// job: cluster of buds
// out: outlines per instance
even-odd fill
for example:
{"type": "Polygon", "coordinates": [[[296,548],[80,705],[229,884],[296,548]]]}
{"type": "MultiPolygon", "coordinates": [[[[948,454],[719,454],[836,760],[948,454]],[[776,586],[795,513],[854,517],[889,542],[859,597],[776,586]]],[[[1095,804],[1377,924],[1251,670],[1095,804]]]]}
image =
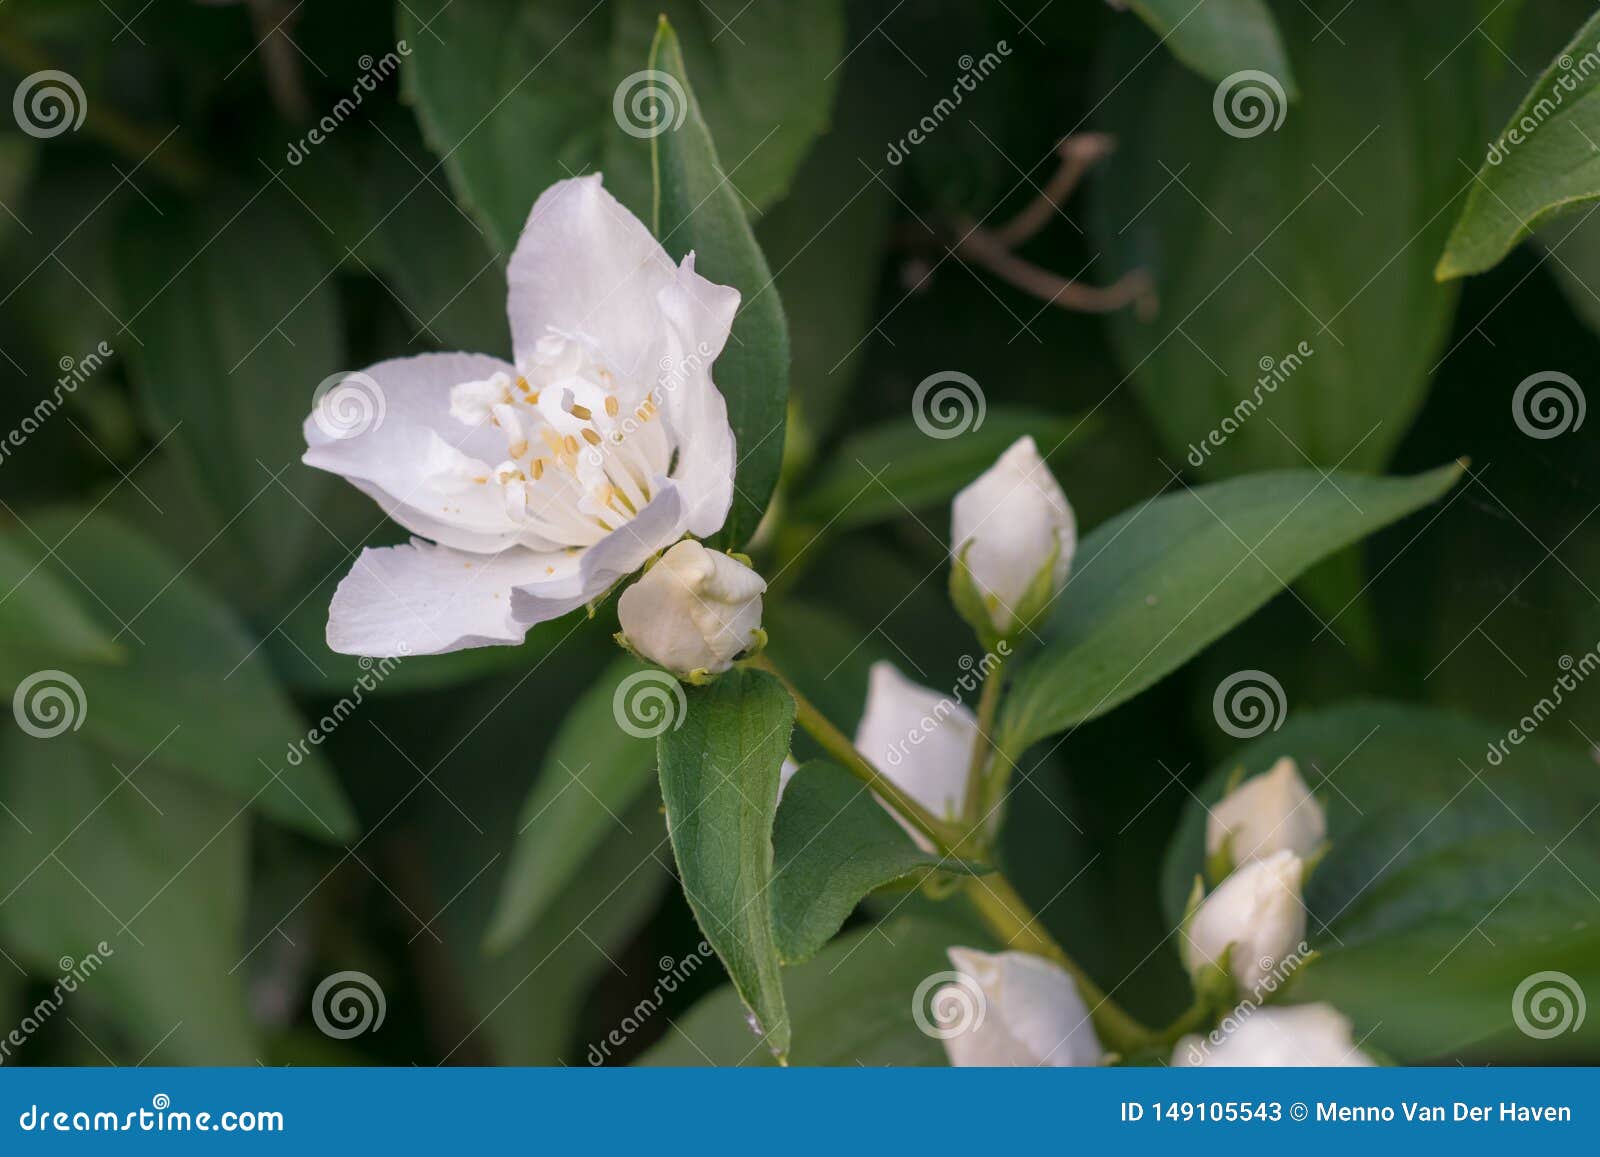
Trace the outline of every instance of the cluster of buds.
{"type": "Polygon", "coordinates": [[[1279,758],[1269,771],[1235,784],[1209,812],[1206,831],[1206,869],[1214,888],[1207,894],[1198,878],[1181,933],[1181,954],[1201,1000],[1216,1010],[1230,1010],[1223,1027],[1236,1026],[1210,1043],[1192,1035],[1179,1041],[1171,1062],[1176,1065],[1255,1066],[1352,1066],[1372,1063],[1354,1041],[1350,1021],[1327,1004],[1263,1007],[1308,956],[1303,890],[1307,874],[1326,848],[1326,815],[1305,784],[1292,757],[1279,758]]]}

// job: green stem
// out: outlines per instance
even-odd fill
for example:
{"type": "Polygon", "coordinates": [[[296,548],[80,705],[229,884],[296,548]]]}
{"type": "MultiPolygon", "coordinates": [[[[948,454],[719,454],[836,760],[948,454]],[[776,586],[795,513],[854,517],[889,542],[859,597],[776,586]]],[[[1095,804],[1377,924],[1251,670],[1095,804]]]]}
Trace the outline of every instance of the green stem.
{"type": "Polygon", "coordinates": [[[1154,1035],[1112,1000],[1065,951],[1039,926],[1038,922],[1004,874],[995,872],[985,876],[970,878],[966,884],[966,894],[985,922],[1006,947],[1042,956],[1055,962],[1072,976],[1090,1012],[1097,1034],[1108,1049],[1126,1055],[1150,1043],[1154,1035]]]}
{"type": "MultiPolygon", "coordinates": [[[[1071,974],[1089,1010],[1098,1035],[1107,1048],[1125,1055],[1151,1042],[1154,1035],[1117,1005],[1042,927],[1006,877],[997,870],[983,876],[969,878],[964,885],[967,896],[987,926],[1004,946],[1050,959],[1071,974]]],[[[787,688],[796,703],[796,721],[832,757],[864,783],[931,842],[941,854],[954,857],[963,853],[964,841],[961,831],[935,817],[874,767],[768,658],[759,654],[746,662],[773,675],[787,688]]]]}
{"type": "Polygon", "coordinates": [[[985,771],[989,764],[990,753],[994,746],[992,735],[1001,697],[1004,658],[996,649],[994,664],[988,669],[980,696],[977,713],[977,729],[967,777],[963,815],[967,823],[980,830],[985,827],[988,810],[985,806],[987,795],[984,789],[985,771]]]}
{"type": "Polygon", "coordinates": [[[1153,1034],[1155,1042],[1169,1048],[1185,1035],[1210,1026],[1216,1015],[1210,1003],[1198,996],[1193,1004],[1168,1025],[1153,1034]]]}
{"type": "Polygon", "coordinates": [[[856,750],[851,741],[830,722],[765,655],[756,655],[747,664],[767,671],[782,683],[796,702],[796,722],[813,737],[826,752],[870,788],[938,848],[947,851],[959,841],[959,834],[912,798],[891,780],[885,777],[856,750]]]}
{"type": "MultiPolygon", "coordinates": [[[[82,125],[86,132],[135,162],[144,163],[182,190],[192,190],[204,182],[207,175],[204,165],[197,157],[168,139],[170,132],[159,132],[127,117],[105,100],[92,101],[82,125]]],[[[14,29],[0,29],[0,63],[21,76],[57,69],[59,65],[43,50],[14,29]]]]}

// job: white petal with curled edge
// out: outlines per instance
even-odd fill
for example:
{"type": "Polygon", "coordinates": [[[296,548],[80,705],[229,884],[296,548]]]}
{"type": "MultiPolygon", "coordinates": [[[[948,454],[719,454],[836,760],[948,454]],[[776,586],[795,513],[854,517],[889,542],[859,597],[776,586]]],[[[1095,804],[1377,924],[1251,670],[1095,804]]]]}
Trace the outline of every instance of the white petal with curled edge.
{"type": "Polygon", "coordinates": [[[512,613],[512,588],[520,583],[563,578],[577,567],[574,559],[564,554],[546,554],[515,547],[495,555],[472,554],[416,540],[408,545],[366,549],[337,588],[330,609],[326,641],[334,652],[375,657],[440,654],[471,647],[521,643],[532,623],[517,620],[512,613]]]}
{"type": "Polygon", "coordinates": [[[518,620],[529,624],[556,618],[599,597],[619,580],[639,569],[649,557],[673,544],[684,532],[682,498],[674,483],[663,479],[654,497],[637,516],[580,553],[568,557],[572,562],[565,572],[517,585],[512,594],[512,609],[518,620]]]}
{"type": "Polygon", "coordinates": [[[407,529],[453,547],[474,552],[496,552],[518,543],[518,529],[507,515],[497,487],[463,484],[456,471],[443,469],[450,457],[494,463],[504,457],[504,436],[487,425],[473,429],[450,416],[451,388],[462,383],[490,379],[494,374],[515,372],[499,359],[475,354],[447,353],[386,360],[361,371],[377,386],[380,419],[358,433],[340,437],[316,411],[303,423],[307,449],[302,459],[307,465],[343,476],[377,501],[387,514],[407,529]]]}
{"type": "Polygon", "coordinates": [[[675,477],[685,494],[689,532],[707,538],[722,527],[731,505],[736,464],[734,436],[730,426],[725,399],[712,380],[712,363],[725,347],[740,300],[738,290],[712,283],[695,272],[694,254],[688,255],[679,267],[675,283],[661,292],[659,302],[670,332],[669,350],[659,368],[661,403],[680,445],[693,451],[681,454],[675,477]]]}
{"type": "Polygon", "coordinates": [[[651,380],[661,352],[658,295],[678,278],[676,267],[646,226],[604,188],[599,174],[556,182],[539,197],[530,213],[508,266],[508,318],[518,364],[531,357],[537,341],[552,328],[590,343],[617,374],[651,380]]]}

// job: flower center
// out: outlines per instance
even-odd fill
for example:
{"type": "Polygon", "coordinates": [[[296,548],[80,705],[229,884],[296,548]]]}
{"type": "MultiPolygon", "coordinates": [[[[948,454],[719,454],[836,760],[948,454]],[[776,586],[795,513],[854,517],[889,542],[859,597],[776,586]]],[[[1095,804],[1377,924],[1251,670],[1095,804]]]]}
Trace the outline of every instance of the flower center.
{"type": "Polygon", "coordinates": [[[612,372],[581,343],[552,331],[538,341],[533,356],[515,377],[505,373],[454,387],[451,397],[451,416],[471,426],[493,425],[506,436],[505,459],[491,469],[475,458],[457,464],[472,467],[471,484],[499,487],[506,514],[540,541],[529,545],[545,548],[589,546],[633,519],[652,500],[656,478],[669,473],[674,449],[654,398],[617,381],[612,372]]]}

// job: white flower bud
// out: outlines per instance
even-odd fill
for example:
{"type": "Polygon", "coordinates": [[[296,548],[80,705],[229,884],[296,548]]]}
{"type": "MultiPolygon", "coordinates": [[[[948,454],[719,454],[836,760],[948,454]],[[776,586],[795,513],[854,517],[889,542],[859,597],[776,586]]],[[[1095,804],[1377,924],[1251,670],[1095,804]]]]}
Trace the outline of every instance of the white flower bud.
{"type": "MultiPolygon", "coordinates": [[[[871,665],[865,707],[854,738],[854,745],[880,772],[938,818],[951,821],[959,816],[964,805],[973,748],[979,734],[975,716],[955,699],[906,679],[892,663],[880,660],[871,665]]],[[[916,840],[926,845],[926,839],[907,825],[916,840]]]]}
{"type": "Polygon", "coordinates": [[[1244,781],[1211,809],[1207,822],[1206,851],[1209,858],[1228,850],[1230,867],[1281,851],[1289,851],[1302,858],[1310,858],[1325,841],[1327,826],[1323,809],[1312,796],[1291,757],[1280,758],[1269,771],[1244,781]]]}
{"type": "Polygon", "coordinates": [[[1350,1020],[1326,1003],[1270,1007],[1243,1006],[1225,1019],[1211,1040],[1195,1035],[1186,1036],[1177,1043],[1170,1063],[1176,1067],[1371,1067],[1375,1062],[1356,1045],[1350,1020]]]}
{"type": "Polygon", "coordinates": [[[1044,608],[1065,582],[1077,542],[1073,510],[1030,436],[1024,436],[1007,449],[989,469],[956,495],[952,508],[952,551],[959,572],[964,567],[995,631],[1009,637],[1044,608]]]}
{"type": "Polygon", "coordinates": [[[1229,969],[1241,992],[1256,990],[1304,941],[1307,917],[1301,898],[1303,862],[1290,851],[1279,851],[1238,868],[1200,904],[1184,928],[1182,950],[1184,960],[1192,975],[1210,966],[1220,966],[1229,947],[1229,969]]]}
{"type": "Polygon", "coordinates": [[[759,641],[765,581],[749,567],[724,553],[709,550],[696,541],[684,540],[671,547],[656,564],[622,594],[617,607],[624,641],[642,658],[681,676],[726,672],[735,657],[759,641]]]}
{"type": "Polygon", "coordinates": [[[956,946],[948,951],[950,960],[961,976],[933,994],[934,1013],[953,1012],[936,1025],[952,1067],[1067,1067],[1100,1065],[1104,1052],[1094,1030],[1088,1010],[1071,977],[1057,965],[1041,957],[1014,950],[993,954],[956,946]]]}

